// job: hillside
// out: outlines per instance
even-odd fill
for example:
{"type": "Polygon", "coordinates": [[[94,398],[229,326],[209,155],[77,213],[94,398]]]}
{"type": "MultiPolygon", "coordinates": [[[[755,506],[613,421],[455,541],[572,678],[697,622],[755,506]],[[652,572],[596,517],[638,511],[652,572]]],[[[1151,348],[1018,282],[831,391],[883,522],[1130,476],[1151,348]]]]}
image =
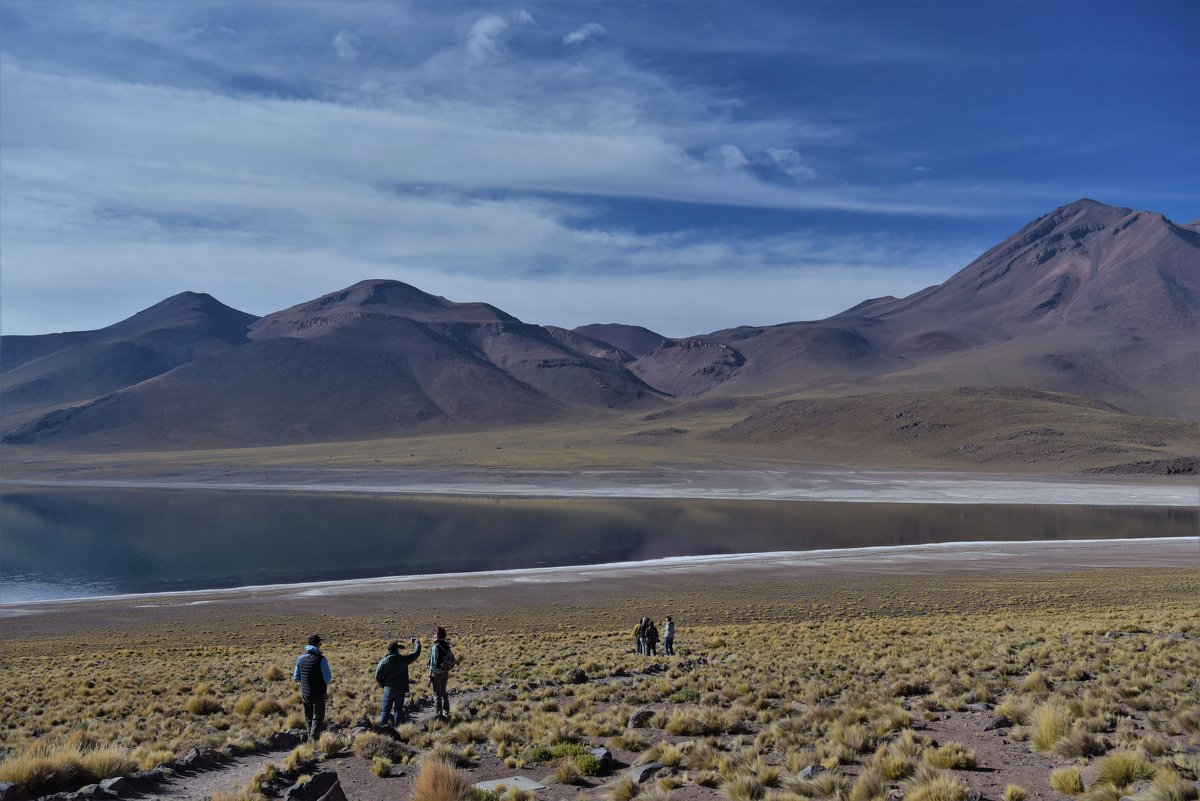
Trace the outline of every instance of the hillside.
{"type": "MultiPolygon", "coordinates": [[[[599,324],[567,329],[529,324],[487,303],[457,303],[397,281],[368,280],[260,318],[233,310],[206,295],[183,293],[100,331],[3,338],[0,347],[1,429],[4,443],[68,449],[162,450],[379,439],[557,424],[584,425],[602,439],[623,436],[623,421],[680,413],[696,420],[718,450],[750,443],[776,448],[794,436],[812,442],[810,405],[847,422],[846,454],[873,447],[870,425],[857,420],[867,397],[900,398],[908,393],[953,390],[934,397],[965,432],[971,414],[990,414],[959,388],[1068,396],[1126,421],[1200,418],[1200,230],[1151,213],[1080,200],[1033,221],[940,284],[903,298],[875,297],[826,320],[724,330],[675,340],[635,325],[599,324]]],[[[1192,428],[1147,422],[1159,435],[1118,447],[1106,443],[1113,431],[1101,425],[1090,439],[1085,425],[1073,450],[1088,466],[1103,467],[1107,446],[1113,458],[1191,455],[1192,428]]],[[[944,451],[910,442],[909,457],[978,463],[977,451],[944,451]]],[[[1046,418],[1030,430],[1057,429],[1063,415],[1077,422],[1061,403],[1036,403],[1046,418]]],[[[1072,457],[1024,448],[1027,459],[1066,463],[1072,457]]],[[[1010,464],[1015,455],[996,445],[999,463],[1010,464]]]]}

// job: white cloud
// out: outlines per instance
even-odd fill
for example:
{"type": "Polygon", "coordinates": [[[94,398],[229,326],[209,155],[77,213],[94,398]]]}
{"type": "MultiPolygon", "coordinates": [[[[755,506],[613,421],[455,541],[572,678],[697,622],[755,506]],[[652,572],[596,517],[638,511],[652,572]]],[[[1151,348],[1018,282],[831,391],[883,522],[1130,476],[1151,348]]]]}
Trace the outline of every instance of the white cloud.
{"type": "Polygon", "coordinates": [[[345,61],[351,62],[356,60],[359,54],[359,41],[358,37],[346,30],[340,30],[334,38],[334,46],[338,56],[345,61]]]}
{"type": "Polygon", "coordinates": [[[563,44],[567,46],[580,45],[596,39],[603,35],[607,32],[604,26],[595,22],[588,22],[563,37],[563,44]]]}
{"type": "MultiPolygon", "coordinates": [[[[638,66],[614,47],[540,59],[522,55],[514,37],[521,26],[535,24],[527,11],[481,17],[441,11],[435,23],[413,22],[389,3],[388,36],[404,36],[404,61],[329,70],[329,29],[339,58],[358,53],[363,6],[315,4],[321,19],[306,62],[285,62],[243,35],[218,37],[227,51],[196,42],[181,57],[200,76],[174,87],[159,73],[111,78],[68,63],[34,71],[9,54],[0,70],[3,193],[0,197],[0,241],[3,245],[2,325],[11,334],[100,326],[183,289],[203,290],[251,312],[271,311],[371,276],[398,278],[454,299],[486,299],[529,321],[572,325],[599,320],[638,322],[680,336],[737,324],[826,316],[872,295],[903,293],[945,277],[979,252],[971,247],[806,235],[773,236],[742,230],[637,233],[600,219],[592,205],[618,207],[626,199],[786,209],[836,209],[877,214],[968,214],[977,208],[978,186],[872,187],[843,181],[767,182],[747,166],[806,167],[799,156],[771,156],[774,145],[851,141],[853,132],[798,115],[751,119],[738,114],[736,98],[638,66]],[[296,100],[222,88],[232,66],[274,80],[306,75],[296,100]]],[[[182,35],[161,21],[138,34],[176,45],[182,35]]]]}
{"type": "Polygon", "coordinates": [[[817,172],[807,165],[794,149],[785,149],[771,148],[766,151],[768,156],[779,169],[790,177],[801,180],[811,180],[817,177],[817,172]]]}
{"type": "Polygon", "coordinates": [[[749,161],[741,149],[734,145],[726,144],[712,149],[708,154],[709,160],[721,170],[730,171],[739,170],[749,165],[749,161]]]}
{"type": "Polygon", "coordinates": [[[506,17],[490,15],[481,18],[472,25],[467,34],[464,46],[467,66],[478,67],[498,62],[505,58],[510,30],[514,24],[523,25],[534,25],[536,20],[525,10],[515,10],[506,17]]]}

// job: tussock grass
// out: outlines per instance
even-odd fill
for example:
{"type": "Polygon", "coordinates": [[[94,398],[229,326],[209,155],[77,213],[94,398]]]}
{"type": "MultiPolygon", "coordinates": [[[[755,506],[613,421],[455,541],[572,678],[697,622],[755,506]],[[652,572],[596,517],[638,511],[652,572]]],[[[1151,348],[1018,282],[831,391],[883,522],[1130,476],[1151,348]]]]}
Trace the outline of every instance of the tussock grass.
{"type": "Polygon", "coordinates": [[[968,788],[966,784],[949,775],[938,775],[912,787],[904,796],[905,801],[967,801],[968,795],[968,788]]]}
{"type": "Polygon", "coordinates": [[[375,732],[362,732],[355,737],[352,746],[353,752],[362,759],[373,759],[377,757],[384,757],[394,762],[402,760],[409,752],[404,745],[391,737],[375,732]]]}
{"type": "Polygon", "coordinates": [[[15,784],[27,793],[34,795],[131,774],[138,768],[128,752],[115,748],[91,748],[83,750],[75,742],[57,746],[42,740],[25,754],[6,759],[0,766],[0,781],[15,784]]]}
{"type": "Polygon", "coordinates": [[[1113,752],[1098,760],[1097,765],[1097,781],[1106,783],[1116,788],[1123,788],[1138,780],[1151,779],[1155,773],[1155,766],[1139,754],[1132,752],[1113,752]]]}
{"type": "Polygon", "coordinates": [[[924,754],[924,759],[936,768],[949,769],[971,769],[976,767],[976,757],[974,752],[966,749],[962,744],[952,742],[935,749],[928,750],[924,754]]]}
{"type": "Polygon", "coordinates": [[[629,775],[624,774],[608,787],[605,797],[610,801],[630,801],[639,795],[640,787],[629,775]]]}
{"type": "Polygon", "coordinates": [[[881,773],[876,769],[868,769],[863,771],[850,789],[849,801],[885,801],[888,797],[888,788],[881,773]]]}
{"type": "Polygon", "coordinates": [[[766,792],[765,786],[759,781],[758,777],[752,774],[738,774],[720,785],[720,792],[731,801],[758,801],[763,798],[766,792]]]}
{"type": "Polygon", "coordinates": [[[474,801],[474,791],[469,780],[452,765],[438,759],[428,759],[423,761],[412,789],[411,801],[474,801]]]}
{"type": "Polygon", "coordinates": [[[634,764],[645,764],[651,762],[658,762],[668,767],[679,767],[684,761],[685,755],[682,747],[666,741],[662,741],[655,744],[640,754],[634,764]]]}
{"type": "Polygon", "coordinates": [[[553,777],[555,781],[561,784],[570,785],[582,783],[582,776],[575,762],[570,759],[562,759],[556,767],[553,777]]]}
{"type": "Polygon", "coordinates": [[[1195,784],[1184,780],[1172,766],[1164,765],[1156,771],[1152,785],[1141,793],[1140,797],[1146,801],[1196,801],[1200,794],[1195,784]]]}
{"type": "Polygon", "coordinates": [[[382,756],[376,756],[372,758],[371,771],[375,776],[383,778],[390,776],[394,763],[386,757],[382,756]]]}
{"type": "Polygon", "coordinates": [[[1104,754],[1108,749],[1108,745],[1104,738],[1098,736],[1081,728],[1076,728],[1055,742],[1050,750],[1056,755],[1066,758],[1092,757],[1104,754]]]}
{"type": "Polygon", "coordinates": [[[1059,793],[1067,795],[1078,795],[1084,792],[1084,786],[1080,769],[1076,765],[1052,770],[1050,777],[1050,784],[1052,789],[1059,793]]]}
{"type": "Polygon", "coordinates": [[[345,749],[346,745],[342,738],[334,732],[327,731],[322,733],[318,739],[318,749],[326,756],[335,756],[341,753],[345,749]]]}
{"type": "Polygon", "coordinates": [[[1069,707],[1061,701],[1051,701],[1039,705],[1032,713],[1029,724],[1029,738],[1032,749],[1039,752],[1050,752],[1057,742],[1069,732],[1072,722],[1072,717],[1069,707]]]}
{"type": "Polygon", "coordinates": [[[313,744],[308,743],[295,747],[285,758],[283,764],[284,770],[289,773],[294,773],[313,762],[315,758],[315,750],[313,744]]]}
{"type": "Polygon", "coordinates": [[[1025,788],[1015,784],[1007,784],[1002,793],[1002,797],[1003,801],[1025,801],[1028,797],[1028,793],[1025,788]]]}

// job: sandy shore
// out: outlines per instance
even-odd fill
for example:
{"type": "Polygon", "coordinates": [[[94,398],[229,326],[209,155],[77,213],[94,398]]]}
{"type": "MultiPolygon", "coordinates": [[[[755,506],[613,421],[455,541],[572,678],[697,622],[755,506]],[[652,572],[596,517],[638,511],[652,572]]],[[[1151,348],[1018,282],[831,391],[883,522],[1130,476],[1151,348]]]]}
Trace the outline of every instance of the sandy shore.
{"type": "Polygon", "coordinates": [[[538,471],[490,469],[319,468],[216,468],[192,467],[159,475],[128,475],[115,468],[95,477],[68,470],[45,473],[6,470],[0,485],[334,492],[437,495],[490,495],[494,496],[817,501],[944,504],[1048,504],[1200,506],[1200,488],[1193,483],[994,475],[944,472],[831,469],[759,469],[666,467],[650,470],[538,471]]]}
{"type": "Polygon", "coordinates": [[[399,606],[424,606],[448,596],[471,599],[470,606],[483,607],[520,600],[522,604],[561,604],[605,594],[635,596],[650,581],[659,589],[678,584],[747,582],[844,578],[855,581],[876,576],[921,576],[1069,571],[1106,568],[1200,568],[1200,537],[1120,540],[955,543],[676,558],[613,564],[385,578],[35,602],[0,605],[0,619],[31,632],[139,619],[156,621],[216,614],[371,614],[399,606]]]}

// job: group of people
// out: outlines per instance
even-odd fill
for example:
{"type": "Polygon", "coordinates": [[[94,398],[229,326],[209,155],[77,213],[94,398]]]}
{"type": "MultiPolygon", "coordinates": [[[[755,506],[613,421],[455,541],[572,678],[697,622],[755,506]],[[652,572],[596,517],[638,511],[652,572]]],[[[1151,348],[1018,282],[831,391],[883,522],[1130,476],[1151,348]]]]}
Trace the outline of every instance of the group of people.
{"type": "MultiPolygon", "coordinates": [[[[319,736],[324,723],[328,690],[332,677],[328,660],[321,650],[322,637],[314,633],[308,639],[304,652],[297,658],[292,678],[299,683],[308,739],[314,743],[319,736]]],[[[376,665],[374,676],[377,683],[383,690],[380,726],[398,726],[406,719],[405,700],[410,684],[409,666],[421,656],[422,646],[418,637],[411,637],[411,653],[401,653],[399,642],[393,641],[387,647],[387,653],[376,665]]],[[[444,627],[437,626],[428,661],[428,678],[435,700],[435,715],[442,720],[449,721],[450,705],[447,686],[450,672],[457,663],[444,627]]],[[[635,629],[637,654],[657,656],[660,633],[656,624],[649,617],[643,617],[635,629]]],[[[674,655],[675,623],[669,614],[662,629],[663,655],[674,655]]]]}
{"type": "MultiPolygon", "coordinates": [[[[323,640],[318,634],[309,636],[304,652],[297,658],[292,678],[299,683],[308,739],[314,743],[319,736],[324,723],[328,690],[332,677],[328,660],[320,648],[323,640]]],[[[399,725],[406,719],[405,700],[410,685],[409,666],[421,655],[422,647],[418,638],[414,637],[409,640],[413,648],[412,653],[400,653],[400,642],[393,641],[387,647],[387,654],[377,663],[374,674],[376,682],[384,690],[379,726],[399,725]]],[[[442,720],[449,721],[450,705],[447,686],[450,672],[457,663],[444,627],[437,626],[428,661],[429,681],[435,698],[435,715],[442,720]]]]}
{"type": "MultiPolygon", "coordinates": [[[[652,656],[658,655],[658,645],[660,638],[660,632],[655,622],[647,617],[643,617],[635,628],[636,649],[638,654],[652,656]]],[[[663,625],[662,636],[663,649],[662,656],[674,655],[675,625],[672,616],[668,615],[663,625]]]]}

